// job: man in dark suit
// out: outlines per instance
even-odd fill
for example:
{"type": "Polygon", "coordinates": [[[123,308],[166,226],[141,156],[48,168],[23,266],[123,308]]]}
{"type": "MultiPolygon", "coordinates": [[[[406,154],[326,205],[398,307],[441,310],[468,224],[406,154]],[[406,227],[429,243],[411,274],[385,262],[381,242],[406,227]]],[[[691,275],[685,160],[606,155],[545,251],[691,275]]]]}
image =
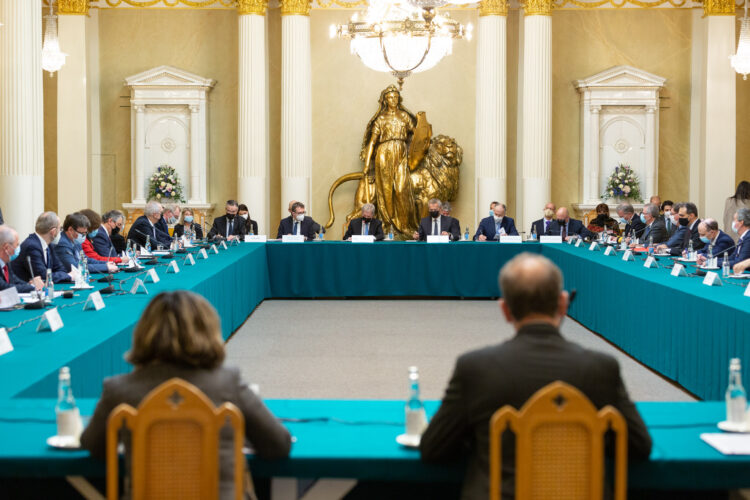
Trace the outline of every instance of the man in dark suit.
{"type": "Polygon", "coordinates": [[[441,215],[440,211],[441,207],[441,201],[434,198],[428,201],[429,216],[421,219],[418,232],[414,232],[413,237],[421,241],[427,241],[427,235],[448,235],[450,241],[458,241],[460,238],[460,226],[456,223],[452,217],[441,215]]]}
{"type": "Polygon", "coordinates": [[[660,206],[662,214],[662,218],[664,222],[667,233],[667,239],[669,239],[676,230],[677,226],[674,222],[672,217],[674,212],[673,208],[675,203],[671,200],[665,200],[660,206]]]}
{"type": "Polygon", "coordinates": [[[382,225],[382,221],[374,218],[375,207],[372,203],[367,203],[362,206],[362,217],[356,218],[351,220],[345,233],[343,239],[346,240],[350,240],[353,235],[370,235],[374,236],[376,241],[380,241],[384,239],[384,234],[382,225]]]}
{"type": "MultiPolygon", "coordinates": [[[[750,258],[750,209],[742,207],[735,213],[732,228],[739,236],[734,251],[730,253],[729,258],[730,267],[734,267],[735,265],[744,261],[750,258]]],[[[723,265],[723,257],[719,261],[719,266],[723,265]]]]}
{"type": "Polygon", "coordinates": [[[291,214],[290,216],[281,220],[277,232],[277,239],[281,239],[285,235],[304,235],[306,240],[314,240],[320,227],[312,218],[306,215],[305,205],[301,202],[295,201],[290,208],[291,214]]]}
{"type": "Polygon", "coordinates": [[[626,224],[623,234],[625,237],[630,238],[629,242],[636,238],[640,239],[645,229],[645,223],[641,222],[640,217],[635,216],[635,211],[633,206],[629,203],[625,202],[618,205],[616,211],[620,219],[619,222],[622,224],[626,224]]]}
{"type": "Polygon", "coordinates": [[[13,271],[10,263],[17,258],[20,252],[19,239],[17,232],[9,226],[5,225],[0,225],[0,291],[13,287],[20,293],[27,293],[37,289],[43,288],[43,284],[38,277],[30,283],[26,283],[18,278],[13,271]]]}
{"type": "Polygon", "coordinates": [[[546,234],[550,224],[552,223],[556,211],[556,207],[554,203],[547,203],[544,208],[544,217],[540,219],[533,222],[531,228],[531,233],[535,234],[537,237],[546,234]]]}
{"type": "Polygon", "coordinates": [[[127,263],[129,259],[127,256],[119,257],[119,253],[114,246],[111,237],[116,228],[122,228],[124,223],[124,215],[119,210],[110,210],[102,215],[102,220],[101,229],[92,240],[93,247],[96,253],[111,260],[116,263],[118,262],[127,263]]]}
{"type": "Polygon", "coordinates": [[[641,221],[645,223],[646,226],[640,239],[647,244],[651,241],[655,244],[660,244],[668,240],[665,224],[659,213],[659,206],[654,204],[649,203],[644,206],[641,221]]]}
{"type": "Polygon", "coordinates": [[[696,205],[690,201],[684,204],[688,221],[688,228],[690,231],[690,237],[693,242],[694,251],[703,248],[704,244],[700,237],[698,226],[701,221],[698,217],[698,210],[696,205]]]}
{"type": "MultiPolygon", "coordinates": [[[[63,224],[63,231],[58,243],[54,248],[55,253],[62,263],[65,268],[78,268],[81,257],[83,254],[82,246],[85,240],[90,224],[89,218],[82,214],[77,212],[72,214],[67,215],[63,224]]],[[[87,268],[92,273],[114,273],[118,271],[118,267],[114,262],[104,261],[100,261],[93,259],[87,259],[87,268]]]]}
{"type": "MultiPolygon", "coordinates": [[[[459,357],[440,407],[421,438],[420,448],[422,460],[426,462],[454,461],[469,449],[470,456],[461,498],[465,500],[483,500],[488,497],[489,473],[489,421],[495,411],[507,404],[519,410],[535,392],[554,381],[563,381],[581,390],[598,409],[612,404],[627,421],[629,459],[646,459],[649,455],[652,443],[646,427],[626,391],[616,359],[606,354],[588,350],[563,338],[558,329],[567,312],[569,301],[568,293],[562,290],[563,279],[560,270],[545,257],[523,253],[507,263],[500,272],[500,307],[506,320],[513,325],[517,335],[507,342],[466,353],[459,357]]],[[[514,492],[514,471],[515,445],[513,436],[503,438],[503,492],[514,492]]]]}
{"type": "Polygon", "coordinates": [[[66,269],[56,254],[53,247],[59,240],[61,235],[59,218],[55,212],[44,212],[37,218],[35,226],[35,233],[30,234],[21,245],[19,256],[11,264],[13,272],[21,281],[28,282],[37,276],[45,281],[48,268],[52,273],[52,279],[54,283],[71,282],[73,275],[70,269],[66,269]],[[28,264],[30,259],[33,272],[33,276],[28,264]]]}
{"type": "Polygon", "coordinates": [[[482,219],[473,238],[474,241],[487,241],[498,240],[500,235],[507,235],[514,236],[519,235],[513,219],[505,216],[506,206],[499,202],[493,209],[493,216],[482,219]]]}
{"type": "Polygon", "coordinates": [[[160,245],[168,249],[171,244],[171,238],[168,233],[159,228],[158,224],[162,217],[163,208],[159,202],[150,201],[144,209],[144,215],[139,217],[131,226],[128,232],[128,239],[136,243],[142,247],[146,246],[147,235],[153,249],[160,245]]]}
{"type": "Polygon", "coordinates": [[[225,215],[214,219],[212,227],[207,236],[209,240],[218,239],[225,239],[230,241],[243,238],[245,234],[245,220],[236,216],[238,215],[239,205],[236,200],[227,200],[225,207],[225,215]]]}
{"type": "Polygon", "coordinates": [[[560,207],[556,213],[556,219],[549,225],[546,235],[561,236],[564,242],[572,238],[577,236],[581,238],[591,237],[592,233],[586,229],[580,220],[570,218],[568,209],[565,207],[560,207]]]}
{"type": "Polygon", "coordinates": [[[706,260],[710,249],[713,257],[723,257],[724,253],[734,249],[734,240],[727,234],[720,230],[716,220],[708,218],[704,220],[699,224],[698,228],[702,242],[704,243],[704,247],[698,251],[698,262],[701,266],[706,260]]]}

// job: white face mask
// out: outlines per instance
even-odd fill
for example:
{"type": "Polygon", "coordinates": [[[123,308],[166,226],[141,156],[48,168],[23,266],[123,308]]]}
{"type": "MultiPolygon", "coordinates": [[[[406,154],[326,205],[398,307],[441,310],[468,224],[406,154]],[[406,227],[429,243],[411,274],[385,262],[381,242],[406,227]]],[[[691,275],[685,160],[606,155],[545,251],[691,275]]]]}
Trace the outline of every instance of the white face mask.
{"type": "Polygon", "coordinates": [[[53,245],[57,245],[59,243],[61,234],[58,229],[58,232],[54,239],[53,239],[52,243],[53,245]]]}
{"type": "Polygon", "coordinates": [[[248,214],[244,214],[240,215],[240,217],[246,220],[248,219],[248,214]]]}
{"type": "Polygon", "coordinates": [[[296,215],[296,219],[299,223],[300,222],[304,221],[305,215],[303,214],[300,214],[296,215]]]}
{"type": "Polygon", "coordinates": [[[494,219],[496,223],[502,221],[504,217],[502,216],[497,216],[493,214],[494,219]]]}

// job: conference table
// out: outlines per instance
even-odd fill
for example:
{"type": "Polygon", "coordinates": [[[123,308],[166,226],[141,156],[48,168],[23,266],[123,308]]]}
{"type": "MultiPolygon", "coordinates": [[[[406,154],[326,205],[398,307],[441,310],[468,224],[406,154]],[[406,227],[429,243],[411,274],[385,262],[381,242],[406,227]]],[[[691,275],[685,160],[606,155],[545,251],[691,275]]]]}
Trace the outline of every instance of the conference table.
{"type": "MultiPolygon", "coordinates": [[[[503,263],[521,252],[543,254],[563,270],[566,289],[578,291],[568,314],[646,365],[678,383],[704,400],[722,399],[730,357],[750,360],[749,330],[750,297],[743,296],[744,281],[725,280],[724,287],[703,285],[700,276],[676,277],[669,273],[670,259],[660,259],[660,268],[643,268],[643,256],[630,261],[582,246],[562,244],[470,242],[431,244],[416,242],[383,242],[372,244],[338,242],[268,243],[248,243],[208,252],[208,260],[196,258],[194,267],[186,265],[184,254],[175,256],[181,272],[168,274],[165,258],[156,267],[160,282],[145,284],[149,294],[128,294],[137,275],[118,273],[120,293],[104,296],[105,310],[83,311],[86,292],[76,292],[76,298],[54,300],[65,326],[54,333],[36,331],[41,310],[23,310],[0,313],[0,327],[9,328],[14,350],[0,357],[0,437],[0,475],[102,475],[102,466],[80,451],[64,452],[47,448],[44,439],[54,432],[54,401],[59,367],[70,366],[74,390],[84,414],[90,413],[100,392],[102,378],[132,369],[122,358],[128,349],[133,328],[150,298],[162,291],[187,288],[206,297],[220,313],[224,339],[236,331],[262,300],[277,298],[384,297],[441,297],[488,298],[500,296],[496,275],[503,263]]],[[[254,474],[262,476],[318,477],[325,476],[396,480],[400,478],[460,478],[461,466],[431,467],[419,463],[416,452],[399,447],[392,439],[402,431],[402,403],[390,401],[320,401],[270,400],[268,405],[280,417],[297,419],[309,416],[343,419],[359,426],[330,422],[286,423],[297,438],[290,460],[275,463],[250,458],[254,474]]],[[[712,432],[723,415],[722,403],[638,403],[656,443],[650,461],[630,467],[631,487],[731,488],[750,485],[750,461],[743,457],[724,457],[698,439],[700,432],[712,432]]],[[[435,401],[427,405],[434,412],[435,401]]]]}

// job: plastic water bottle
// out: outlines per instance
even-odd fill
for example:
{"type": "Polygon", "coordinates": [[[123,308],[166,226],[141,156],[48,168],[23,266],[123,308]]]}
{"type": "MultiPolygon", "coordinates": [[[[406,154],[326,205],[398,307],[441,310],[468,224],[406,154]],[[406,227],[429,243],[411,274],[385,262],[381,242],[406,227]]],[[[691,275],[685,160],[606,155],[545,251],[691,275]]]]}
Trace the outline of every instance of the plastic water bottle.
{"type": "Polygon", "coordinates": [[[70,370],[66,365],[60,369],[58,385],[58,400],[55,408],[57,425],[57,432],[58,436],[73,436],[78,438],[82,430],[82,425],[79,410],[74,399],[72,390],[70,370]]]}
{"type": "Polygon", "coordinates": [[[693,242],[691,238],[688,243],[688,248],[687,257],[690,261],[691,260],[693,259],[694,249],[693,242]]]}
{"type": "Polygon", "coordinates": [[[531,239],[529,240],[536,240],[537,238],[535,227],[532,226],[529,238],[531,239]]]}
{"type": "Polygon", "coordinates": [[[409,369],[409,397],[406,403],[405,411],[406,421],[406,434],[411,435],[421,435],[427,427],[427,421],[424,406],[420,398],[419,377],[418,368],[412,365],[409,369]]]}
{"type": "Polygon", "coordinates": [[[469,241],[469,226],[466,226],[466,228],[464,234],[464,241],[469,241]]]}
{"type": "Polygon", "coordinates": [[[731,274],[730,270],[729,259],[727,253],[728,252],[725,252],[722,264],[722,276],[726,278],[727,277],[731,274]]]}
{"type": "Polygon", "coordinates": [[[741,373],[741,363],[739,358],[732,358],[730,361],[729,374],[729,381],[725,396],[726,400],[726,408],[727,416],[726,418],[729,423],[741,425],[745,423],[745,414],[747,403],[745,390],[742,384],[741,373]]]}
{"type": "Polygon", "coordinates": [[[78,256],[78,263],[77,268],[78,272],[78,276],[76,280],[75,286],[79,286],[84,283],[82,282],[84,281],[83,276],[83,270],[84,268],[82,259],[78,256]]]}
{"type": "Polygon", "coordinates": [[[318,235],[318,240],[320,241],[324,241],[324,229],[321,225],[320,230],[320,231],[318,235]]]}
{"type": "Polygon", "coordinates": [[[45,301],[50,304],[54,298],[54,283],[52,279],[52,273],[51,269],[47,269],[46,279],[45,283],[46,297],[45,301]]]}
{"type": "Polygon", "coordinates": [[[394,239],[394,235],[392,226],[390,226],[389,229],[388,235],[388,239],[389,241],[393,241],[394,239]]]}
{"type": "Polygon", "coordinates": [[[146,237],[145,248],[146,252],[150,254],[151,252],[151,245],[150,236],[147,235],[146,237]]]}
{"type": "Polygon", "coordinates": [[[88,260],[86,255],[84,254],[79,262],[80,262],[82,266],[82,270],[81,274],[82,278],[82,281],[84,285],[88,285],[90,279],[88,267],[88,260]]]}

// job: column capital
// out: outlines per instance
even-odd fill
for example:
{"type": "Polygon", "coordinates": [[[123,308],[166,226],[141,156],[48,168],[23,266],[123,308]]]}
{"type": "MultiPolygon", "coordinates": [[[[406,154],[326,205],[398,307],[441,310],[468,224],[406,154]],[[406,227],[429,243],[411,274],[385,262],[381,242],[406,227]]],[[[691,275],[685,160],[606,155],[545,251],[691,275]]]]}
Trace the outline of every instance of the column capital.
{"type": "Polygon", "coordinates": [[[591,105],[590,108],[591,113],[596,114],[598,114],[601,110],[601,105],[591,105]]]}
{"type": "Polygon", "coordinates": [[[526,0],[523,2],[524,14],[525,16],[540,15],[550,16],[552,12],[552,0],[526,0]]]}
{"type": "Polygon", "coordinates": [[[89,0],[58,0],[58,14],[63,15],[87,15],[89,7],[89,0]]]}
{"type": "Polygon", "coordinates": [[[292,15],[298,15],[309,16],[310,11],[311,7],[311,0],[281,0],[281,16],[292,15]]]}
{"type": "Polygon", "coordinates": [[[264,16],[267,10],[268,0],[237,0],[238,15],[257,15],[264,16]]]}
{"type": "Polygon", "coordinates": [[[704,16],[735,16],[735,0],[703,0],[704,16]]]}
{"type": "Polygon", "coordinates": [[[508,10],[508,0],[481,0],[479,3],[479,16],[507,16],[508,10]]]}

